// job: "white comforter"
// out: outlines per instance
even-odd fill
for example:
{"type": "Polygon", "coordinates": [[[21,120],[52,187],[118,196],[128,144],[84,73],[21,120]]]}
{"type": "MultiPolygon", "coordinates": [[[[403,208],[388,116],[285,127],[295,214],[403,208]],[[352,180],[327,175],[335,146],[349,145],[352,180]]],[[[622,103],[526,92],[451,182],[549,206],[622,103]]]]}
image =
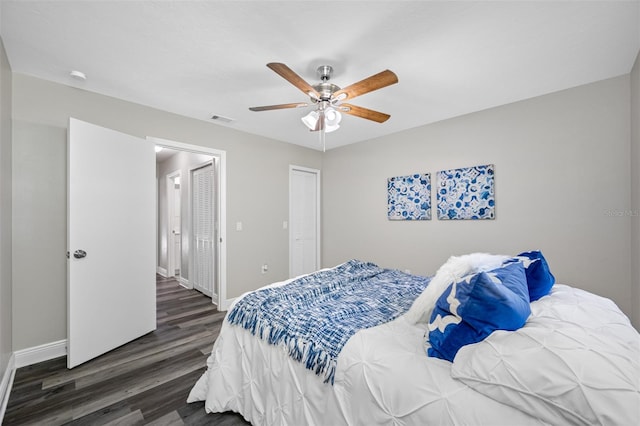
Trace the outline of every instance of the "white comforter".
{"type": "Polygon", "coordinates": [[[426,356],[423,345],[424,326],[410,324],[403,316],[389,323],[359,332],[351,338],[339,356],[334,385],[324,384],[320,378],[289,357],[281,347],[269,345],[241,327],[224,324],[207,363],[208,368],[191,391],[188,402],[204,400],[207,412],[236,411],[254,425],[387,425],[468,424],[472,425],[595,424],[617,425],[639,424],[640,416],[640,337],[628,320],[611,301],[568,286],[556,285],[550,295],[532,303],[532,315],[524,328],[514,332],[496,332],[483,342],[460,349],[454,363],[426,356]]]}

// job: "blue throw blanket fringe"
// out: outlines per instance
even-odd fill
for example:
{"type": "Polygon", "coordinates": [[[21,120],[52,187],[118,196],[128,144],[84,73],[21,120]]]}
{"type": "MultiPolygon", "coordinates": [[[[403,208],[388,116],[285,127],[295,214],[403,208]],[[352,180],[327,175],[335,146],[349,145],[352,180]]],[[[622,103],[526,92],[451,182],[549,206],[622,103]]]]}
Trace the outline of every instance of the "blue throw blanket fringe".
{"type": "Polygon", "coordinates": [[[325,383],[334,383],[337,357],[349,338],[359,330],[376,326],[391,321],[407,311],[429,282],[430,278],[410,275],[397,270],[383,269],[372,263],[351,260],[337,267],[307,275],[280,287],[263,289],[249,294],[238,301],[228,315],[227,320],[232,324],[239,325],[271,344],[284,346],[293,359],[304,364],[306,368],[323,377],[325,383]]]}

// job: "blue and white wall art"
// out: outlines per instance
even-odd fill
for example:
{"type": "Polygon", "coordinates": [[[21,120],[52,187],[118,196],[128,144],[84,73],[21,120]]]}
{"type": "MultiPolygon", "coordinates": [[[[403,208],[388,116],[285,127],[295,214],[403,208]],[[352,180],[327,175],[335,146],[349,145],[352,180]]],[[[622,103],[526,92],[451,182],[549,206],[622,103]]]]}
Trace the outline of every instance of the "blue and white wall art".
{"type": "Polygon", "coordinates": [[[431,177],[430,173],[396,177],[388,178],[387,191],[388,189],[388,220],[431,220],[431,177]]]}
{"type": "Polygon", "coordinates": [[[494,164],[448,170],[438,172],[437,200],[438,220],[451,220],[468,219],[472,220],[483,219],[495,219],[494,170],[494,164]]]}

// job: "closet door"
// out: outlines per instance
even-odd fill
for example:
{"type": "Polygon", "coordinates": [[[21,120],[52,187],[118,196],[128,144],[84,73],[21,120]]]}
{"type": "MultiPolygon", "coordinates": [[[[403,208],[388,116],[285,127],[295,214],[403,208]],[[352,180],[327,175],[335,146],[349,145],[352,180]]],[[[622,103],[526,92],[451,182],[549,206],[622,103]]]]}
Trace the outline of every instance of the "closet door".
{"type": "Polygon", "coordinates": [[[215,189],[215,162],[211,162],[191,171],[191,179],[192,243],[191,247],[192,269],[190,276],[194,288],[211,297],[214,303],[218,303],[218,295],[216,282],[217,270],[215,262],[217,257],[215,252],[217,235],[216,223],[216,209],[215,200],[217,199],[215,189]]]}
{"type": "Polygon", "coordinates": [[[319,170],[311,169],[295,166],[290,166],[290,257],[290,278],[316,271],[320,266],[320,207],[319,170]]]}

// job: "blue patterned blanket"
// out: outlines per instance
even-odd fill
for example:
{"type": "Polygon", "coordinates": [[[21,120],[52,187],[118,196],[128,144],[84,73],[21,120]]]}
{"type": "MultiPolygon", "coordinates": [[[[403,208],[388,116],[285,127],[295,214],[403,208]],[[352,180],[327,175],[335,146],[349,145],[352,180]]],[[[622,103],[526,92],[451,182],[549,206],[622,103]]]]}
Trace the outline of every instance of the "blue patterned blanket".
{"type": "Polygon", "coordinates": [[[237,302],[226,318],[230,323],[241,326],[260,338],[272,344],[286,347],[290,356],[324,378],[324,382],[333,384],[338,355],[351,336],[360,330],[376,326],[391,321],[407,311],[429,282],[430,278],[411,275],[395,270],[379,268],[376,264],[352,260],[336,267],[305,276],[280,287],[262,289],[247,295],[237,302]]]}

